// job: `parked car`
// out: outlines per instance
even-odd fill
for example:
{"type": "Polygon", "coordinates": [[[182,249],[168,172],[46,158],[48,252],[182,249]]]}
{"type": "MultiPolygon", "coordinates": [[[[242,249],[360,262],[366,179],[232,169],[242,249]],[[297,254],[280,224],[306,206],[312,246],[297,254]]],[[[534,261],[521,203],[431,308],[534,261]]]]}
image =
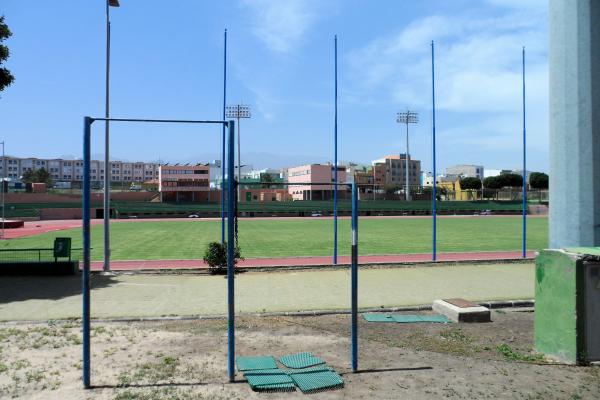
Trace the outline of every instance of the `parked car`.
{"type": "Polygon", "coordinates": [[[311,217],[322,217],[323,215],[320,211],[318,212],[313,212],[311,215],[311,217]]]}
{"type": "Polygon", "coordinates": [[[189,217],[187,218],[199,218],[199,215],[197,214],[191,214],[187,216],[189,217]]]}

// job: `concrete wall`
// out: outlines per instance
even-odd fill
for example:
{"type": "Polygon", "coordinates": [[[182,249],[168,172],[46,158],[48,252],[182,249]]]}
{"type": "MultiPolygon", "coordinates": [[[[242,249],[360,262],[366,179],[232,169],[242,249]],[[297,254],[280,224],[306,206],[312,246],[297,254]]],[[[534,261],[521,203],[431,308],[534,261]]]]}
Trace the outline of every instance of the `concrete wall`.
{"type": "Polygon", "coordinates": [[[550,195],[552,203],[549,225],[551,248],[562,248],[572,246],[600,246],[600,0],[549,0],[550,52],[549,61],[550,83],[550,110],[550,195]]]}

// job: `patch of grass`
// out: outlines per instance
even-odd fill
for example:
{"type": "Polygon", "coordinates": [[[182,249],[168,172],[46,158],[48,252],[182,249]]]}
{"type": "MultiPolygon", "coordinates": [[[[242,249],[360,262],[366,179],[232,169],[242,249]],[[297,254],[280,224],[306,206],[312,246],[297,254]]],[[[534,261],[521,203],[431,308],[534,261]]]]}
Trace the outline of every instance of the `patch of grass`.
{"type": "Polygon", "coordinates": [[[136,365],[136,369],[133,375],[123,374],[119,375],[118,378],[119,386],[127,386],[133,383],[144,382],[153,383],[153,384],[166,381],[172,381],[175,376],[180,363],[177,358],[167,356],[156,362],[147,362],[136,365]]]}
{"type": "MultiPolygon", "coordinates": [[[[208,220],[183,220],[181,221],[121,222],[115,221],[111,226],[111,244],[112,260],[175,259],[202,259],[206,244],[220,238],[220,221],[208,220]]],[[[323,256],[333,253],[333,220],[325,219],[266,220],[239,220],[239,243],[244,257],[323,256]]],[[[521,217],[498,217],[442,218],[438,220],[438,250],[442,252],[457,251],[496,251],[520,249],[521,217]]],[[[394,254],[431,252],[431,227],[429,219],[417,218],[399,219],[362,219],[360,223],[360,238],[361,254],[394,254]]],[[[56,237],[72,237],[74,249],[82,247],[80,228],[3,241],[0,248],[48,247],[56,237]]],[[[530,218],[528,224],[528,247],[535,250],[547,247],[548,218],[530,218]]],[[[341,255],[350,255],[350,221],[342,218],[339,223],[339,251],[341,255]]],[[[103,227],[98,225],[92,227],[92,260],[101,260],[103,253],[103,227]]]]}
{"type": "Polygon", "coordinates": [[[504,356],[505,359],[513,361],[536,362],[543,362],[545,357],[541,354],[527,354],[519,352],[513,349],[507,344],[501,344],[497,346],[497,351],[504,356]]]}
{"type": "Polygon", "coordinates": [[[185,390],[170,388],[158,388],[160,389],[142,390],[135,390],[129,389],[122,391],[115,396],[113,400],[205,400],[209,399],[214,400],[227,400],[232,399],[231,394],[218,394],[212,393],[209,395],[205,395],[198,393],[193,393],[191,389],[185,390]]]}

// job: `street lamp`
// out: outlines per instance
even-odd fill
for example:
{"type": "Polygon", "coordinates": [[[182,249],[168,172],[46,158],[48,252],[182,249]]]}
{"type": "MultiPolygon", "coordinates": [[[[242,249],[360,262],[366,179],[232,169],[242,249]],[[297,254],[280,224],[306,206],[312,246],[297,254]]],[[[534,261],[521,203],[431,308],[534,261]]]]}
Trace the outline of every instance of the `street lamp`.
{"type": "MultiPolygon", "coordinates": [[[[104,230],[104,258],[103,271],[107,273],[110,269],[110,240],[109,236],[110,202],[110,182],[111,174],[109,150],[109,140],[110,138],[109,123],[108,119],[105,123],[105,146],[104,169],[104,192],[103,196],[104,210],[103,214],[104,230]]],[[[106,0],[106,66],[105,89],[105,117],[110,119],[110,40],[111,36],[110,17],[110,7],[120,7],[119,0],[106,0]]]]}
{"type": "Polygon", "coordinates": [[[406,143],[405,166],[405,197],[406,201],[410,201],[409,176],[409,124],[414,124],[418,123],[418,113],[407,110],[406,112],[401,112],[397,113],[397,117],[396,122],[406,124],[406,143]]]}
{"type": "MultiPolygon", "coordinates": [[[[238,148],[237,146],[238,154],[238,183],[242,182],[241,181],[241,154],[240,129],[240,119],[247,119],[251,118],[251,111],[249,105],[238,104],[236,105],[226,106],[226,118],[237,118],[237,134],[238,148]]],[[[240,189],[239,184],[237,192],[239,199],[240,193],[240,189]]]]}

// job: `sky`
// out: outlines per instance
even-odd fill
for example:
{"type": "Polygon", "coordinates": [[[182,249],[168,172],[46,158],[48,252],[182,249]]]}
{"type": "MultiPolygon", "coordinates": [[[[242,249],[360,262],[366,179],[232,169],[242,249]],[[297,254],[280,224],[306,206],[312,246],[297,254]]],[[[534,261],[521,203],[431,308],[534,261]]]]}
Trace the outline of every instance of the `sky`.
{"type": "MultiPolygon", "coordinates": [[[[422,161],[422,171],[432,171],[431,40],[435,41],[437,172],[456,164],[477,164],[492,169],[520,169],[522,164],[522,48],[526,47],[527,170],[548,171],[548,16],[546,0],[223,0],[121,0],[120,8],[111,8],[111,117],[124,117],[221,119],[223,100],[223,35],[227,28],[227,104],[250,104],[253,118],[241,122],[242,164],[252,164],[255,168],[280,167],[334,160],[334,34],[338,39],[338,160],[367,163],[386,155],[406,152],[405,126],[396,123],[396,112],[409,109],[419,113],[419,123],[410,126],[410,155],[422,161]]],[[[0,11],[14,35],[7,42],[11,55],[6,65],[16,78],[13,85],[0,94],[0,139],[6,142],[6,154],[22,157],[81,157],[83,116],[104,116],[106,36],[104,0],[0,0],[0,11]]],[[[111,158],[133,161],[206,162],[220,158],[221,129],[215,126],[112,123],[111,128],[111,158]]],[[[95,157],[103,157],[103,125],[94,123],[92,152],[95,157]]]]}

